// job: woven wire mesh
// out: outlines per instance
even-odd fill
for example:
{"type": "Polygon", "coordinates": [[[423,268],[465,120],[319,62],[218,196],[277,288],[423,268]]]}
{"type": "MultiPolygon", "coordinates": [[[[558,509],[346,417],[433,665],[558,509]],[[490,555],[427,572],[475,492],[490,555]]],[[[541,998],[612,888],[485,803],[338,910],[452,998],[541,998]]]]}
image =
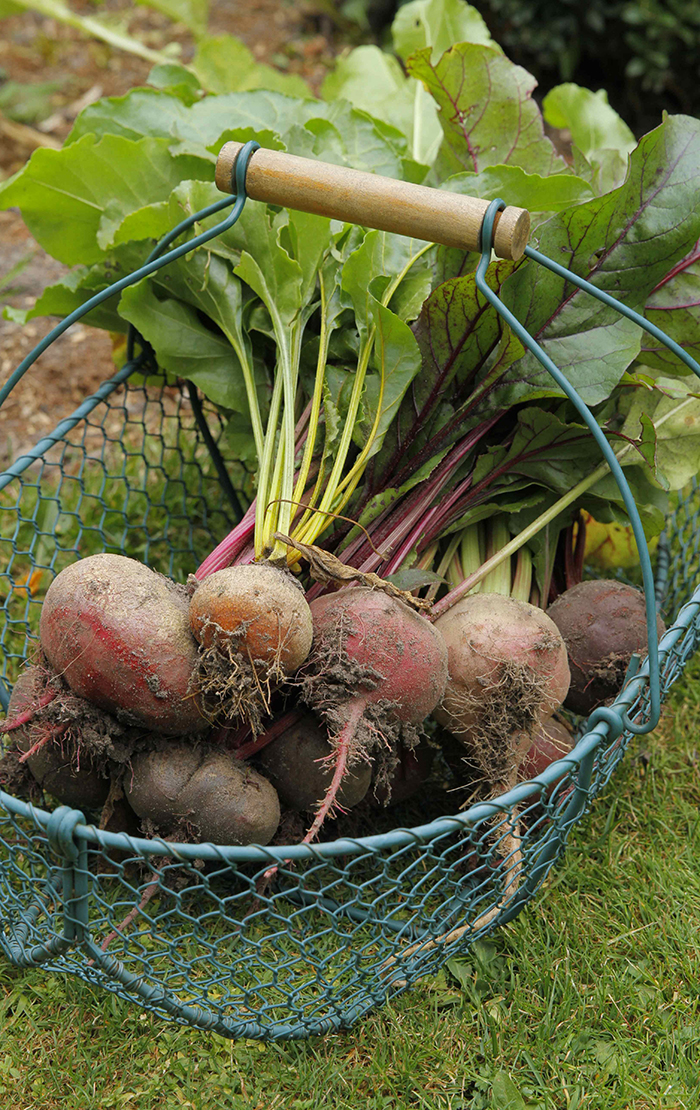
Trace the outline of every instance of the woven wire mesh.
{"type": "MultiPolygon", "coordinates": [[[[232,848],[208,845],[175,845],[102,830],[68,807],[37,809],[7,794],[0,795],[0,945],[18,966],[42,964],[99,985],[168,1019],[215,1030],[228,1037],[292,1038],[345,1027],[466,948],[474,939],[514,916],[532,896],[564,849],[569,832],[610,778],[631,737],[603,723],[582,736],[572,755],[502,798],[458,812],[459,798],[449,792],[448,769],[439,763],[418,805],[365,811],[351,835],[318,845],[232,848]]],[[[35,648],[41,598],[53,576],[77,557],[105,550],[130,555],[182,580],[231,526],[234,517],[188,397],[180,388],[124,382],[0,491],[0,544],[2,548],[2,677],[10,686],[35,648]]],[[[675,549],[668,571],[667,612],[678,614],[662,643],[664,690],[672,684],[697,646],[700,603],[689,596],[700,554],[699,503],[694,489],[681,501],[669,525],[675,549]]],[[[643,722],[648,708],[643,668],[619,700],[633,722],[643,722]]],[[[211,435],[226,452],[225,429],[214,412],[207,414],[211,435]]]]}

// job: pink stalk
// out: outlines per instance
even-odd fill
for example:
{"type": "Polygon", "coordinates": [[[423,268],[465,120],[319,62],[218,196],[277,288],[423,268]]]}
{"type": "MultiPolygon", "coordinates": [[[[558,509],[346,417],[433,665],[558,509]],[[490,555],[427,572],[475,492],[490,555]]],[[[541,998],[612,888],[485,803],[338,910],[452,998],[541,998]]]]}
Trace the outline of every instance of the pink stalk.
{"type": "MultiPolygon", "coordinates": [[[[438,494],[442,491],[464,459],[502,416],[500,412],[481,424],[450,449],[446,456],[436,467],[432,475],[408,493],[405,499],[396,503],[372,525],[372,538],[375,545],[394,558],[396,544],[401,543],[418,522],[423,521],[438,494]],[[384,521],[384,529],[379,525],[384,521]]],[[[344,562],[355,565],[354,558],[367,543],[362,535],[351,543],[340,555],[344,562]]],[[[382,557],[373,553],[361,563],[361,569],[366,572],[375,569],[382,563],[382,557]]]]}
{"type": "Polygon", "coordinates": [[[412,531],[388,563],[383,573],[387,575],[395,572],[412,549],[423,538],[430,542],[442,529],[447,515],[461,497],[472,486],[472,478],[470,474],[452,493],[446,500],[432,507],[425,516],[412,531]]]}
{"type": "Polygon", "coordinates": [[[357,727],[366,707],[366,701],[360,697],[352,700],[348,718],[340,733],[333,741],[334,751],[330,758],[335,764],[333,778],[318,809],[313,823],[301,843],[309,843],[316,837],[326,817],[336,805],[336,799],[347,769],[349,753],[357,727]]]}
{"type": "Polygon", "coordinates": [[[253,500],[241,521],[217,546],[196,570],[195,577],[200,581],[215,572],[231,565],[248,542],[254,531],[256,500],[253,500]]]}

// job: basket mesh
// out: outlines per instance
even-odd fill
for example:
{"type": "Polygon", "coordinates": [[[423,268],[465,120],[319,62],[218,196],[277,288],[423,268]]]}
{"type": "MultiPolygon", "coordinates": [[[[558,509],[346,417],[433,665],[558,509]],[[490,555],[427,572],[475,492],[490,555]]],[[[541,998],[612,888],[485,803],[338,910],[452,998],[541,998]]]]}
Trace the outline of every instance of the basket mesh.
{"type": "MultiPolygon", "coordinates": [[[[608,781],[630,738],[602,723],[582,737],[571,758],[510,796],[447,816],[462,800],[449,792],[449,772],[439,763],[419,807],[367,808],[358,815],[367,833],[314,846],[225,848],[209,845],[175,845],[100,831],[68,807],[36,809],[6,794],[0,795],[0,945],[17,965],[43,964],[100,985],[168,1019],[215,1030],[224,1035],[280,1039],[343,1028],[467,947],[473,939],[515,915],[535,892],[563,850],[569,832],[608,781]],[[272,863],[279,867],[272,883],[264,878],[272,863]]],[[[74,559],[104,550],[130,555],[182,581],[235,522],[187,394],[173,386],[136,385],[126,381],[107,396],[19,474],[4,476],[0,499],[2,677],[9,687],[35,647],[41,600],[53,576],[74,559]]],[[[671,686],[696,648],[698,600],[686,606],[700,555],[699,503],[693,490],[681,501],[668,528],[674,539],[664,611],[678,615],[662,643],[664,690],[671,686]]],[[[647,708],[644,682],[623,702],[633,722],[644,721],[647,708]]],[[[226,456],[226,431],[214,412],[208,412],[209,429],[226,456]]]]}

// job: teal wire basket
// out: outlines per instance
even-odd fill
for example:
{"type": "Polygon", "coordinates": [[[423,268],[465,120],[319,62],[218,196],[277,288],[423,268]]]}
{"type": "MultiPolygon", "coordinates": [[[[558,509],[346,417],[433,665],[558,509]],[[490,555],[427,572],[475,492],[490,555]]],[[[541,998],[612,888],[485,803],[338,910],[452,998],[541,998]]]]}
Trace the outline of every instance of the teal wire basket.
{"type": "MultiPolygon", "coordinates": [[[[674,553],[661,541],[647,601],[674,616],[653,660],[642,661],[613,706],[595,712],[570,755],[501,797],[444,817],[447,796],[439,779],[421,795],[419,808],[378,809],[366,817],[371,835],[345,836],[325,843],[235,847],[171,843],[98,828],[83,813],[65,806],[45,811],[0,790],[0,947],[15,965],[73,974],[169,1020],[235,1037],[282,1040],[342,1030],[466,950],[476,939],[514,918],[540,888],[575,827],[608,782],[634,733],[649,731],[658,719],[658,701],[682,673],[700,638],[700,591],[691,589],[700,557],[700,503],[693,488],[667,523],[674,553]],[[267,890],[260,881],[273,864],[278,868],[274,886],[267,890]],[[521,860],[512,847],[518,826],[521,860]]],[[[65,565],[100,550],[128,554],[183,581],[239,518],[237,460],[228,457],[222,421],[187,382],[173,385],[160,379],[146,349],[137,358],[132,334],[126,366],[0,477],[0,589],[2,598],[0,698],[6,707],[12,683],[35,650],[41,592],[65,565]]],[[[182,230],[181,224],[153,254],[149,265],[182,230]]],[[[242,207],[244,178],[240,176],[237,206],[242,207]]],[[[18,378],[14,375],[0,396],[0,404],[18,378]]]]}

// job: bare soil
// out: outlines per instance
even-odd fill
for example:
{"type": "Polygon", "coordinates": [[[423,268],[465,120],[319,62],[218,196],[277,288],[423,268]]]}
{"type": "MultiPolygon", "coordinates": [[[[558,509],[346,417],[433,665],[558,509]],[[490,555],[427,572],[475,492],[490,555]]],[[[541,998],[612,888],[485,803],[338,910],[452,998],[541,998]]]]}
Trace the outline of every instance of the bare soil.
{"type": "MultiPolygon", "coordinates": [[[[51,114],[37,128],[14,125],[0,114],[0,180],[21,168],[37,145],[60,146],[82,106],[102,96],[119,95],[145,82],[152,63],[105,45],[51,19],[28,13],[0,21],[0,69],[5,79],[21,82],[60,82],[60,90],[52,97],[51,114]]],[[[70,413],[113,372],[112,345],[108,333],[77,324],[52,345],[23,378],[0,411],[0,468],[53,428],[59,419],[70,413]]],[[[298,4],[276,0],[212,0],[209,29],[214,34],[229,32],[245,42],[257,59],[303,76],[313,90],[317,90],[337,49],[332,22],[298,4]]],[[[28,232],[17,209],[0,213],[0,306],[31,307],[41,291],[68,270],[44,253],[28,232]],[[7,279],[16,266],[21,268],[7,288],[7,279]]],[[[188,31],[149,9],[118,0],[106,0],[100,7],[100,14],[128,15],[128,30],[153,49],[162,49],[168,42],[178,42],[184,62],[193,56],[194,42],[188,31]]],[[[0,318],[0,384],[4,384],[22,359],[56,323],[54,319],[38,318],[24,327],[0,318]]],[[[73,0],[73,9],[94,14],[94,7],[84,0],[73,0]]]]}

